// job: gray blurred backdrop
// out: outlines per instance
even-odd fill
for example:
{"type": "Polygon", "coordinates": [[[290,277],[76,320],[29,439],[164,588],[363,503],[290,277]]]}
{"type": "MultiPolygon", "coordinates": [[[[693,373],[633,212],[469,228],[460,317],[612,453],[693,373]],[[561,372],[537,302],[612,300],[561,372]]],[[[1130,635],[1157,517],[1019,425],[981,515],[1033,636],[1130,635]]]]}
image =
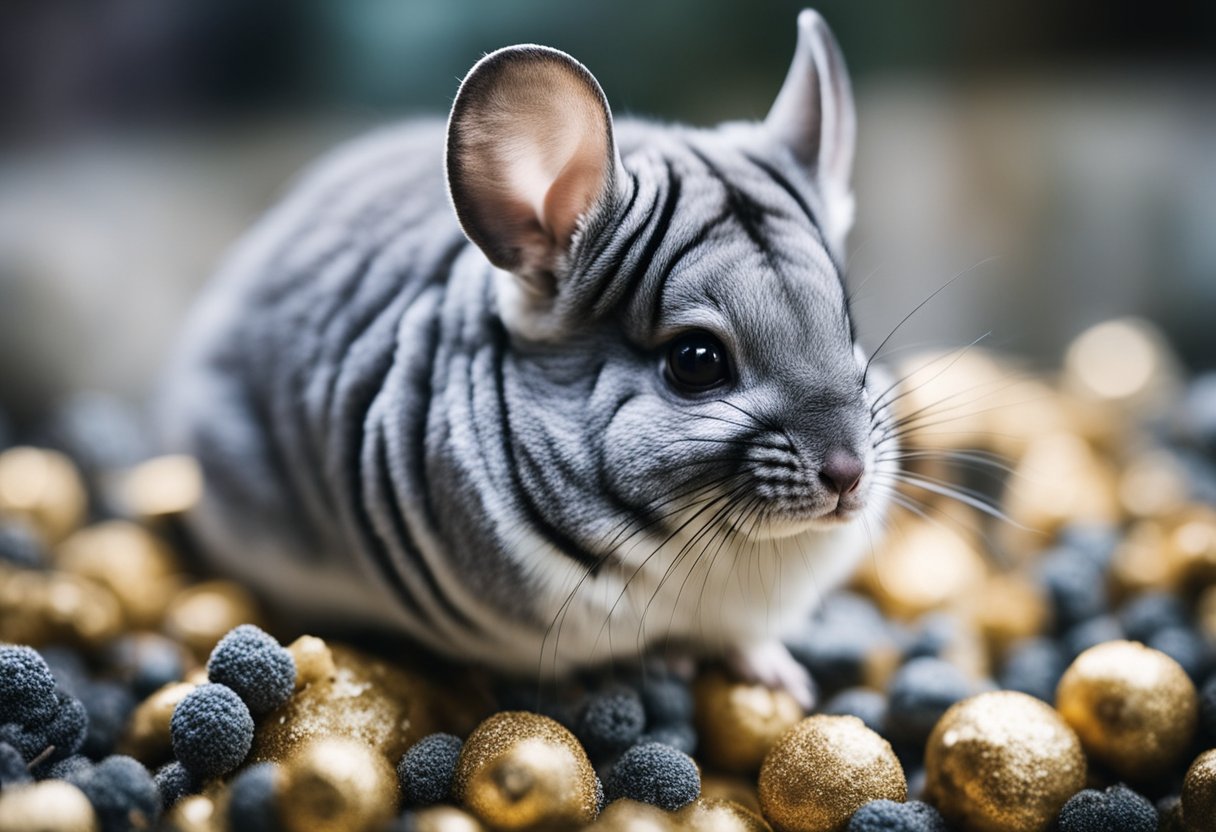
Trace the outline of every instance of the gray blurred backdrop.
{"type": "MultiPolygon", "coordinates": [[[[4,0],[0,19],[0,405],[27,419],[72,390],[97,389],[142,398],[164,358],[192,297],[231,243],[316,153],[369,127],[413,113],[445,113],[463,72],[484,52],[511,43],[535,41],[568,50],[597,74],[616,112],[698,123],[763,116],[782,80],[793,48],[798,3],[787,0],[609,0],[549,2],[538,0],[95,0],[4,0]]],[[[860,328],[872,348],[908,310],[956,274],[971,270],[919,312],[901,333],[901,344],[960,344],[990,332],[989,343],[1050,367],[1071,335],[1098,319],[1134,312],[1159,322],[1192,368],[1216,366],[1216,3],[1154,4],[1104,0],[1061,2],[945,0],[828,0],[817,5],[834,27],[853,73],[860,112],[860,147],[855,176],[859,210],[849,263],[860,328]]]]}

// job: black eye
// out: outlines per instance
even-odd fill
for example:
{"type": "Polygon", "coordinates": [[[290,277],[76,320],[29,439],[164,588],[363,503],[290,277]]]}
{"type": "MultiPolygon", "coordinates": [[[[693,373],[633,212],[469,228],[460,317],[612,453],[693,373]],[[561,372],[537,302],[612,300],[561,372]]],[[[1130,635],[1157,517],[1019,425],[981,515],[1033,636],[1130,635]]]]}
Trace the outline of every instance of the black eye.
{"type": "Polygon", "coordinates": [[[670,344],[667,355],[667,370],[670,379],[676,387],[687,392],[700,392],[724,383],[729,380],[729,364],[725,348],[717,338],[705,331],[694,331],[681,336],[670,344]]]}

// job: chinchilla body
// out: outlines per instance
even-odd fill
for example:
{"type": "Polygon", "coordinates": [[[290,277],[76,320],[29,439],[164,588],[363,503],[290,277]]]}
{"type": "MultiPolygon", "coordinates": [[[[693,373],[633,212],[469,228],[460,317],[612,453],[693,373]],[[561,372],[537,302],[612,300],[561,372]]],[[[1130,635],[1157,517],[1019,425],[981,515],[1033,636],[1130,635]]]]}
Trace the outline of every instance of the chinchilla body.
{"type": "Polygon", "coordinates": [[[852,211],[847,184],[852,153],[852,111],[844,69],[821,19],[804,12],[795,63],[768,120],[701,129],[613,119],[595,79],[567,55],[539,47],[516,47],[488,55],[465,78],[449,121],[420,121],[382,130],[322,159],[236,249],[200,301],[167,376],[161,419],[172,447],[198,456],[206,478],[205,498],[189,522],[213,565],[315,627],[389,630],[445,654],[517,672],[564,671],[663,648],[751,657],[754,676],[774,679],[763,658],[856,563],[882,516],[885,490],[873,483],[887,470],[882,389],[855,341],[840,256],[852,211]]]}

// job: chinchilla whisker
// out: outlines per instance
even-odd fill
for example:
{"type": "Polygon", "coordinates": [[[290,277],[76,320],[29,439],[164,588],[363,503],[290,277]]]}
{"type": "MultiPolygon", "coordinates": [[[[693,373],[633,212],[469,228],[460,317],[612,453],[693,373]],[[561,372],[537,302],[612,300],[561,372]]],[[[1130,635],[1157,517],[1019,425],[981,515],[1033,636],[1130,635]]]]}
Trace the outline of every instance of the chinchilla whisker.
{"type": "MultiPolygon", "coordinates": [[[[678,495],[665,501],[660,505],[665,505],[684,497],[689,497],[688,501],[652,520],[623,539],[610,541],[608,545],[608,551],[601,559],[601,563],[606,560],[623,544],[655,523],[686,510],[698,504],[702,494],[739,475],[733,474],[691,489],[683,495],[678,495]]],[[[555,662],[560,648],[561,627],[571,604],[584,583],[595,572],[595,566],[585,570],[576,584],[557,611],[546,630],[541,643],[539,675],[543,666],[543,658],[549,638],[556,626],[557,632],[554,647],[555,662]]],[[[628,525],[618,536],[628,530],[628,525]]]]}
{"type": "Polygon", "coordinates": [[[693,437],[680,438],[682,439],[673,440],[670,444],[690,443],[699,443],[720,444],[754,448],[766,450],[770,450],[788,452],[788,448],[776,445],[772,445],[743,439],[728,439],[693,437]]]}
{"type": "Polygon", "coordinates": [[[863,386],[868,376],[868,372],[873,362],[882,350],[899,329],[919,311],[946,289],[962,278],[971,274],[983,266],[998,259],[995,255],[982,260],[958,273],[919,303],[898,322],[870,355],[866,363],[863,373],[863,386]]]}
{"type": "MultiPolygon", "coordinates": [[[[723,500],[729,498],[729,494],[723,494],[708,500],[694,513],[668,534],[658,546],[653,549],[631,573],[611,607],[600,629],[592,646],[593,651],[598,647],[599,640],[603,634],[604,628],[608,626],[617,607],[627,592],[631,582],[649,562],[663,547],[704,513],[723,500]]],[[[560,627],[557,635],[560,641],[560,627]]]]}
{"type": "Polygon", "coordinates": [[[655,589],[643,610],[641,616],[641,623],[644,627],[644,622],[651,605],[672,573],[677,570],[682,562],[709,530],[714,530],[719,528],[723,519],[728,516],[739,496],[746,492],[746,487],[742,486],[733,489],[728,495],[725,504],[716,509],[713,513],[689,539],[680,549],[661,577],[655,589]]]}
{"type": "MultiPolygon", "coordinates": [[[[693,563],[685,575],[672,607],[672,612],[668,622],[667,637],[669,639],[675,612],[679,605],[685,585],[708,548],[721,533],[726,540],[730,531],[730,515],[740,506],[737,497],[715,514],[689,543],[693,545],[684,547],[665,572],[644,608],[640,619],[639,637],[644,637],[645,620],[653,603],[667,580],[680,563],[686,556],[686,552],[694,548],[698,538],[702,537],[707,528],[712,528],[712,533],[699,554],[694,558],[693,563]]],[[[755,497],[748,497],[747,500],[755,500],[755,497]]]]}
{"type": "Polygon", "coordinates": [[[718,497],[704,505],[682,523],[674,530],[657,546],[652,550],[630,574],[620,592],[610,608],[592,646],[593,650],[597,648],[606,627],[609,631],[609,636],[611,640],[611,621],[614,614],[621,601],[626,595],[632,583],[638,575],[661,550],[682,531],[711,509],[716,511],[719,503],[733,499],[741,488],[746,487],[746,485],[737,486],[731,491],[718,497]]]}
{"type": "Polygon", "coordinates": [[[742,423],[719,416],[701,413],[692,413],[688,414],[694,418],[716,421],[746,430],[754,430],[756,426],[753,424],[748,424],[742,423]]]}
{"type": "Polygon", "coordinates": [[[889,486],[885,486],[889,499],[898,507],[934,526],[952,535],[966,534],[978,536],[985,544],[980,553],[1001,565],[1003,561],[999,547],[981,527],[968,524],[957,516],[946,511],[938,506],[918,500],[889,486]]]}
{"type": "MultiPolygon", "coordinates": [[[[698,596],[697,606],[700,610],[704,601],[704,596],[710,576],[727,540],[731,537],[731,533],[744,523],[744,518],[762,501],[753,496],[740,503],[735,510],[739,512],[736,518],[726,517],[687,573],[680,587],[668,618],[664,650],[670,650],[670,636],[674,626],[675,612],[678,608],[685,589],[697,566],[717,537],[718,543],[711,555],[703,576],[698,596]]],[[[698,616],[698,633],[704,638],[704,616],[698,616]]]]}
{"type": "MultiPolygon", "coordinates": [[[[683,506],[670,511],[660,513],[640,525],[626,537],[622,539],[618,536],[626,533],[638,521],[628,518],[618,525],[620,531],[615,531],[614,536],[606,545],[607,552],[604,556],[605,560],[617,551],[620,547],[634,536],[660,523],[665,519],[679,513],[688,507],[683,506]]],[[[734,472],[692,487],[650,507],[652,511],[662,508],[684,497],[704,493],[730,480],[745,475],[739,472],[734,472]]]]}
{"type": "MultiPolygon", "coordinates": [[[[1022,380],[1015,380],[998,388],[986,391],[968,400],[954,403],[944,407],[950,400],[973,393],[989,385],[981,385],[958,392],[922,407],[917,410],[888,421],[892,427],[903,427],[921,422],[925,420],[949,414],[962,408],[980,404],[984,399],[1007,391],[1020,384],[1022,380]]],[[[967,411],[956,415],[960,418],[1004,410],[1008,408],[1045,401],[1045,394],[1015,401],[1003,401],[994,406],[967,411]]]]}
{"type": "Polygon", "coordinates": [[[991,335],[991,330],[982,334],[968,344],[951,351],[935,356],[923,364],[894,381],[876,398],[871,406],[872,413],[883,407],[889,407],[896,402],[936,380],[955,366],[972,349],[991,335]],[[946,359],[950,359],[947,364],[930,377],[909,388],[904,388],[903,385],[918,374],[926,370],[935,364],[946,359]],[[896,393],[893,399],[886,400],[891,393],[896,393]]]}
{"type": "Polygon", "coordinates": [[[1016,521],[987,501],[963,493],[956,488],[944,486],[913,475],[900,474],[898,480],[912,486],[956,501],[969,506],[989,516],[1010,524],[1024,531],[1034,531],[1016,521]]]}

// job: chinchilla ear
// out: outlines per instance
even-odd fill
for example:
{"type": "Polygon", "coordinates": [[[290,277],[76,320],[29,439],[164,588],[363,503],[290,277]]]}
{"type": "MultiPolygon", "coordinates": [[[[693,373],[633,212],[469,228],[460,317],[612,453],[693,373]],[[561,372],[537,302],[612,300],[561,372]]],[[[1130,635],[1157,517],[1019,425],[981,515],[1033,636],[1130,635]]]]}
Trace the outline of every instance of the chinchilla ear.
{"type": "Polygon", "coordinates": [[[480,60],[465,77],[452,107],[447,130],[446,169],[451,199],[462,228],[493,264],[520,277],[525,289],[540,297],[555,294],[563,259],[577,230],[608,204],[621,176],[609,105],[597,81],[583,65],[565,53],[547,47],[524,45],[499,49],[480,60]]]}
{"type": "Polygon", "coordinates": [[[829,230],[836,243],[842,243],[853,221],[853,200],[850,181],[855,145],[856,117],[849,76],[839,48],[827,24],[817,12],[805,8],[797,18],[798,37],[795,53],[785,81],[765,121],[765,127],[780,143],[786,146],[817,182],[825,200],[829,230]]]}

